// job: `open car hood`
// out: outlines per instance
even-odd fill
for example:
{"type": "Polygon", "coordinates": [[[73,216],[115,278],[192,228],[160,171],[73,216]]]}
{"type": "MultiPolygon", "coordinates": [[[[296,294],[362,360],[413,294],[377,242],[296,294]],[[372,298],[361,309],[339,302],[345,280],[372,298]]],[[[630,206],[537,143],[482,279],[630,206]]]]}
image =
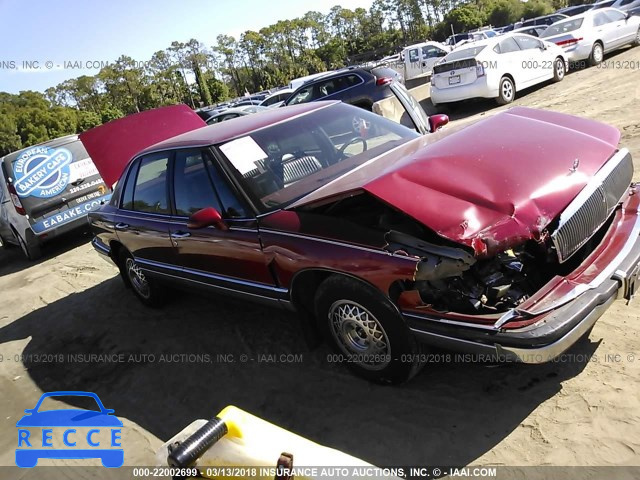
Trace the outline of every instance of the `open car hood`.
{"type": "Polygon", "coordinates": [[[415,140],[383,155],[297,201],[290,208],[294,208],[349,191],[364,190],[407,214],[447,239],[472,247],[477,255],[491,254],[531,239],[538,239],[551,221],[561,213],[592,177],[616,151],[620,135],[618,129],[594,121],[548,111],[516,107],[440,138],[435,134],[415,140]]]}
{"type": "Polygon", "coordinates": [[[111,186],[119,179],[127,164],[138,152],[159,142],[183,133],[206,126],[205,122],[190,108],[186,105],[175,105],[146,111],[115,120],[89,130],[83,133],[79,137],[100,174],[107,185],[111,186]]]}

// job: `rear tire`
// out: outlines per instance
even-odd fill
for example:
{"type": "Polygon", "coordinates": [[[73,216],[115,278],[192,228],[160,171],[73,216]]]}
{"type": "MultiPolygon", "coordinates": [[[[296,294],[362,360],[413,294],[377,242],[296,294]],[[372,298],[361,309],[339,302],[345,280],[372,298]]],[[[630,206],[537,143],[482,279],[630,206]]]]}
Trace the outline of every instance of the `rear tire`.
{"type": "Polygon", "coordinates": [[[337,360],[347,363],[350,369],[359,376],[371,381],[387,384],[395,384],[407,381],[417,373],[421,365],[418,358],[419,347],[395,307],[376,289],[353,279],[339,275],[332,275],[319,286],[315,298],[315,312],[320,329],[338,355],[337,360]]]}
{"type": "Polygon", "coordinates": [[[514,82],[509,77],[505,76],[500,80],[499,89],[499,96],[496,98],[496,102],[500,105],[505,105],[511,103],[515,98],[516,90],[514,82]]]}
{"type": "Polygon", "coordinates": [[[588,60],[590,66],[596,66],[602,63],[604,56],[604,52],[602,44],[597,42],[593,45],[591,53],[588,60]]]}
{"type": "Polygon", "coordinates": [[[559,56],[554,62],[553,69],[554,67],[554,71],[553,82],[559,82],[563,80],[566,74],[566,64],[564,60],[559,56]]]}
{"type": "Polygon", "coordinates": [[[155,280],[146,276],[142,271],[131,254],[127,251],[123,251],[120,256],[119,266],[126,285],[131,289],[141,302],[147,306],[156,308],[162,306],[166,301],[166,289],[155,280]]]}
{"type": "Polygon", "coordinates": [[[27,260],[34,261],[42,257],[42,252],[40,244],[38,243],[36,239],[30,243],[26,243],[28,242],[14,229],[14,234],[16,237],[23,254],[27,260]]]}

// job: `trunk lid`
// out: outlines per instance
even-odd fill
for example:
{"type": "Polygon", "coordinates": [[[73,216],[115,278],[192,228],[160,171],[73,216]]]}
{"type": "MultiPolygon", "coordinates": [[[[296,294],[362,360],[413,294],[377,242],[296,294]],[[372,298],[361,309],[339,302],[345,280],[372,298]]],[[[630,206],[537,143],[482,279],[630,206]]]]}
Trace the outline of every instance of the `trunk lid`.
{"type": "Polygon", "coordinates": [[[155,144],[167,139],[192,130],[206,126],[205,122],[190,108],[186,105],[175,105],[146,111],[115,120],[89,130],[79,135],[81,140],[105,182],[111,186],[119,179],[129,161],[139,152],[155,144]]]}

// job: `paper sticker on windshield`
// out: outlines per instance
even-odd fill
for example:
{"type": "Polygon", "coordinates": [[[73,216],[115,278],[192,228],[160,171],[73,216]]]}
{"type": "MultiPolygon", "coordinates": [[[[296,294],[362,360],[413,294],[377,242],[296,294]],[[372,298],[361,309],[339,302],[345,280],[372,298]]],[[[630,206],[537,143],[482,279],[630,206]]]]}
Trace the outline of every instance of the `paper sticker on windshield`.
{"type": "Polygon", "coordinates": [[[13,167],[15,179],[14,185],[19,196],[23,197],[32,196],[42,198],[50,198],[63,192],[68,184],[70,177],[70,165],[73,159],[71,152],[64,148],[34,147],[22,152],[14,162],[13,167]]]}
{"type": "Polygon", "coordinates": [[[243,175],[259,167],[257,162],[268,157],[262,148],[254,141],[252,137],[247,136],[227,143],[221,146],[220,149],[239,172],[243,175]]]}

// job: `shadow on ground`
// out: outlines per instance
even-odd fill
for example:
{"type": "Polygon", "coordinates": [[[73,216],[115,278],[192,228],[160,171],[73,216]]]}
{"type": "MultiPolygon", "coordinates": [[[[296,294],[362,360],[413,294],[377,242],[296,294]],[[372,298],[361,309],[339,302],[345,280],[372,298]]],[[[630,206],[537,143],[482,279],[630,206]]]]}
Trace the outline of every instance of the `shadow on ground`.
{"type": "Polygon", "coordinates": [[[90,241],[92,236],[88,229],[84,231],[75,231],[61,236],[50,241],[43,245],[42,250],[43,256],[39,259],[35,261],[27,260],[18,246],[10,245],[9,248],[0,248],[0,276],[4,275],[8,275],[31,267],[75,248],[90,241]]]}
{"type": "MultiPolygon", "coordinates": [[[[215,297],[207,298],[180,293],[163,310],[143,307],[116,277],[83,292],[73,294],[27,315],[0,330],[0,343],[32,337],[22,353],[29,375],[42,391],[83,390],[96,392],[107,408],[114,408],[117,416],[128,418],[165,441],[196,418],[208,418],[230,403],[311,439],[342,450],[378,465],[405,464],[468,464],[503,440],[540,404],[561,391],[563,381],[581,373],[586,363],[557,363],[540,366],[505,365],[497,367],[467,363],[436,363],[428,366],[408,384],[394,388],[370,384],[351,375],[345,366],[327,363],[328,348],[322,347],[312,352],[306,348],[295,316],[283,312],[215,297]],[[86,362],[89,354],[124,354],[128,362],[86,362]],[[63,355],[63,363],[37,363],[46,354],[63,355]],[[301,354],[302,361],[279,362],[282,354],[301,354]],[[276,363],[259,362],[259,354],[275,355],[276,363]],[[218,360],[217,355],[234,355],[234,364],[218,360]],[[240,357],[245,354],[249,360],[242,364],[240,357]],[[184,353],[192,358],[175,357],[184,353]]],[[[599,345],[584,339],[573,350],[587,358],[599,345]]]]}

